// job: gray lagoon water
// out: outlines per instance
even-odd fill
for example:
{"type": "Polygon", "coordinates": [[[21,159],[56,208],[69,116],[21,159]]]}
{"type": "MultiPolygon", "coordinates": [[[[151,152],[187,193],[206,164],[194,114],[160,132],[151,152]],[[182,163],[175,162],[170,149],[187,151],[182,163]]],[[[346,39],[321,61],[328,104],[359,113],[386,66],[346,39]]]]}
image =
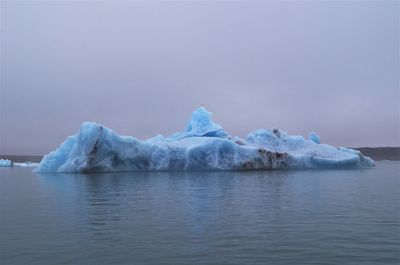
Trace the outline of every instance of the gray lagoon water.
{"type": "Polygon", "coordinates": [[[378,162],[376,168],[365,170],[314,170],[292,171],[162,173],[124,173],[81,175],[68,174],[36,175],[28,168],[0,168],[0,264],[175,264],[400,264],[400,162],[378,162]]]}

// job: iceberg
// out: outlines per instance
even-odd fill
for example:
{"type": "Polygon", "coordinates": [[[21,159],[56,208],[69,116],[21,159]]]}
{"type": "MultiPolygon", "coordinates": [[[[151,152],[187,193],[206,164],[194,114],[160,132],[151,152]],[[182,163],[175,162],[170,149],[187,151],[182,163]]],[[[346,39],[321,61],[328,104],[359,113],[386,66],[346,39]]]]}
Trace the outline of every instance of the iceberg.
{"type": "Polygon", "coordinates": [[[184,130],[167,137],[161,135],[142,141],[130,136],[120,136],[110,129],[94,122],[83,122],[77,134],[70,136],[60,145],[58,149],[46,155],[36,168],[35,172],[45,173],[56,172],[84,173],[95,172],[142,171],[239,170],[263,170],[287,168],[303,169],[320,168],[366,168],[374,166],[374,161],[363,155],[358,151],[342,147],[338,148],[325,144],[320,144],[320,137],[312,131],[307,140],[301,136],[292,136],[285,132],[276,128],[270,130],[260,129],[250,132],[245,139],[230,136],[220,125],[213,122],[210,113],[203,106],[192,112],[192,116],[184,130]]]}
{"type": "Polygon", "coordinates": [[[11,160],[5,159],[0,159],[0,167],[12,167],[13,164],[11,160]]]}

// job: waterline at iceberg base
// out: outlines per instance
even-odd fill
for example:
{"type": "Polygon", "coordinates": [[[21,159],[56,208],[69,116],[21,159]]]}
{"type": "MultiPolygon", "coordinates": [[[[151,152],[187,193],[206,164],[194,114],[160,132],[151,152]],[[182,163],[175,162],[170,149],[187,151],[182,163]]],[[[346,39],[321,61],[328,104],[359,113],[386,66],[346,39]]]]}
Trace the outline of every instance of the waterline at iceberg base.
{"type": "Polygon", "coordinates": [[[129,171],[179,171],[202,170],[262,170],[288,168],[306,169],[311,168],[366,168],[374,166],[374,161],[355,150],[342,147],[338,148],[325,144],[321,144],[319,136],[312,131],[308,139],[298,136],[292,136],[283,131],[276,129],[268,130],[260,129],[250,132],[245,139],[230,136],[222,127],[211,120],[211,113],[202,107],[193,112],[191,119],[183,132],[176,133],[169,137],[158,136],[142,141],[130,136],[120,136],[110,129],[93,122],[86,122],[82,124],[78,133],[67,138],[58,149],[45,156],[34,172],[46,173],[55,172],[106,172],[129,171]]]}

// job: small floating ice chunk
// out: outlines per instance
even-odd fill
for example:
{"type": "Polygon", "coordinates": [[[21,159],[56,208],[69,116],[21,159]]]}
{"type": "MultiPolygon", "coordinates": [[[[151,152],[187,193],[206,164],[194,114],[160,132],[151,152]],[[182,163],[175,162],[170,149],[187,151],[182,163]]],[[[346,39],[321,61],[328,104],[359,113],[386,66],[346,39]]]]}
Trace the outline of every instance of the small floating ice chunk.
{"type": "Polygon", "coordinates": [[[36,167],[40,164],[38,163],[34,163],[30,161],[26,161],[28,162],[14,162],[13,165],[15,167],[36,167]]]}
{"type": "Polygon", "coordinates": [[[0,159],[0,167],[12,167],[13,164],[11,160],[5,159],[0,159]]]}

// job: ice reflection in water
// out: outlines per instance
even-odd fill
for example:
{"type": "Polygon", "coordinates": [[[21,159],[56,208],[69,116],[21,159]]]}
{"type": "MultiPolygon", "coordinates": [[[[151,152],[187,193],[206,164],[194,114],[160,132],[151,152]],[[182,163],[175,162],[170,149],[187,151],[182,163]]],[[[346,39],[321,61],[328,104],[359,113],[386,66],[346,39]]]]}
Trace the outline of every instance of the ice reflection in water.
{"type": "Polygon", "coordinates": [[[1,189],[0,212],[1,219],[0,260],[8,264],[177,264],[265,264],[267,259],[272,264],[310,264],[315,263],[342,264],[354,262],[388,264],[399,264],[400,240],[400,188],[399,163],[382,162],[373,170],[340,170],[232,172],[152,173],[110,173],[87,175],[60,174],[46,175],[34,175],[27,169],[9,169],[0,171],[1,189]]]}

